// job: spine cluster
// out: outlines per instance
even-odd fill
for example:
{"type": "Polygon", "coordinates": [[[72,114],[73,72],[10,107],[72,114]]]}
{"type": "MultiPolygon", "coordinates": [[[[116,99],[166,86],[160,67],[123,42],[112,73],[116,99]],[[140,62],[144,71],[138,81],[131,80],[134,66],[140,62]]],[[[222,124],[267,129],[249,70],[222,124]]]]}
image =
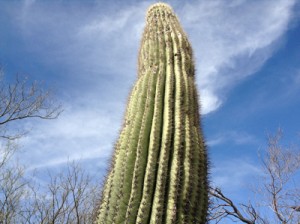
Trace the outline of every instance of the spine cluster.
{"type": "Polygon", "coordinates": [[[123,223],[132,224],[137,223],[141,224],[152,223],[158,224],[189,223],[205,223],[208,205],[207,162],[206,150],[202,133],[200,127],[200,122],[197,90],[195,84],[195,73],[191,46],[174,13],[168,4],[158,3],[150,7],[147,13],[147,23],[144,31],[140,49],[138,63],[138,77],[129,98],[123,127],[116,145],[111,168],[104,185],[97,224],[123,223]]]}

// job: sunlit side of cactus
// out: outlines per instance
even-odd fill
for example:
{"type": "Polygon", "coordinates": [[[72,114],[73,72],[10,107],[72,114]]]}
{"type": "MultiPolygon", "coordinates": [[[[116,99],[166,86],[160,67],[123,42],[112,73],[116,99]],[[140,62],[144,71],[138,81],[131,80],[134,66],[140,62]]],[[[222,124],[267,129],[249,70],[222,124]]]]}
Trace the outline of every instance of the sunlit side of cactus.
{"type": "Polygon", "coordinates": [[[147,13],[147,23],[144,31],[140,49],[138,63],[138,77],[130,96],[127,107],[124,124],[116,145],[111,167],[104,186],[97,223],[101,224],[120,223],[132,224],[137,223],[155,223],[159,224],[170,223],[205,223],[208,205],[207,160],[206,150],[200,126],[198,99],[195,83],[195,72],[191,47],[186,35],[182,29],[178,20],[171,7],[163,3],[157,3],[150,7],[147,13]]]}

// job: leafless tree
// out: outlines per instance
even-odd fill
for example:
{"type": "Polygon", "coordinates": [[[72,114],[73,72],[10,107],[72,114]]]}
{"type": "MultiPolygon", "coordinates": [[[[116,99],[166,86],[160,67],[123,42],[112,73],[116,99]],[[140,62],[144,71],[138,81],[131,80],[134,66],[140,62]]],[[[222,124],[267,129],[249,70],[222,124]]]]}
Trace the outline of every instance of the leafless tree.
{"type": "Polygon", "coordinates": [[[17,149],[17,140],[26,134],[28,131],[18,127],[22,120],[38,118],[43,119],[53,119],[58,117],[62,110],[60,105],[51,100],[50,92],[44,91],[38,83],[29,83],[28,80],[17,77],[11,85],[4,81],[3,75],[0,75],[0,224],[25,224],[38,223],[42,224],[71,223],[86,224],[93,223],[94,214],[94,210],[98,201],[97,195],[100,195],[98,184],[80,167],[78,163],[70,163],[63,169],[57,173],[48,171],[48,179],[43,174],[42,176],[48,180],[43,184],[33,180],[41,180],[35,176],[24,177],[25,168],[20,165],[14,159],[14,155],[17,149]]]}
{"type": "Polygon", "coordinates": [[[226,197],[220,188],[210,188],[211,202],[211,209],[209,218],[211,223],[219,223],[220,221],[228,218],[234,221],[238,221],[249,224],[267,224],[272,223],[293,224],[300,223],[300,184],[295,182],[295,177],[300,174],[300,151],[281,146],[280,141],[283,132],[279,129],[275,136],[268,135],[268,146],[262,156],[260,156],[262,163],[262,170],[263,174],[256,189],[254,189],[254,193],[258,195],[261,200],[257,203],[253,204],[251,202],[242,204],[235,204],[227,195],[226,197]],[[263,207],[269,209],[271,214],[270,216],[263,216],[259,209],[263,207]]]}
{"type": "Polygon", "coordinates": [[[20,137],[27,132],[24,130],[16,130],[16,127],[12,128],[10,126],[18,121],[33,118],[48,119],[52,119],[57,118],[62,111],[62,108],[60,104],[58,104],[52,99],[50,91],[44,91],[40,86],[38,82],[31,83],[24,77],[21,81],[18,75],[12,84],[4,80],[4,76],[0,69],[0,137],[3,139],[13,140],[20,137]]]}
{"type": "Polygon", "coordinates": [[[100,195],[98,184],[92,181],[92,179],[83,171],[79,165],[73,162],[73,163],[68,164],[66,172],[62,171],[57,174],[53,174],[49,173],[49,178],[50,180],[47,186],[40,186],[40,188],[36,186],[32,186],[31,189],[32,194],[26,207],[26,212],[24,212],[23,217],[19,217],[19,223],[36,223],[47,224],[64,223],[69,224],[93,223],[94,208],[95,208],[98,201],[96,195],[100,195]],[[42,190],[38,190],[38,189],[42,188],[42,190]]]}
{"type": "Polygon", "coordinates": [[[46,119],[52,119],[57,118],[62,111],[61,105],[58,104],[51,99],[51,95],[49,91],[44,91],[37,82],[31,83],[25,78],[21,79],[20,76],[16,76],[15,80],[10,83],[6,80],[0,66],[0,223],[14,223],[15,218],[22,209],[22,199],[25,195],[27,182],[24,178],[24,168],[14,161],[13,157],[17,148],[17,139],[26,134],[27,130],[20,128],[20,121],[23,120],[35,118],[46,119]]]}
{"type": "Polygon", "coordinates": [[[19,210],[21,210],[21,200],[25,193],[26,182],[23,178],[24,170],[17,162],[12,166],[7,162],[12,158],[14,149],[11,148],[13,147],[10,142],[5,147],[1,154],[0,169],[0,223],[12,223],[19,210]]]}
{"type": "Polygon", "coordinates": [[[1,194],[0,215],[0,224],[31,224],[35,223],[46,224],[54,224],[58,223],[71,224],[89,224],[93,222],[98,201],[97,195],[100,195],[100,189],[97,182],[93,181],[89,175],[80,167],[78,163],[73,162],[68,164],[66,168],[57,173],[48,172],[48,181],[42,184],[36,181],[34,183],[33,178],[26,181],[23,176],[24,169],[20,168],[16,172],[11,169],[5,172],[5,178],[0,189],[1,194]]]}
{"type": "Polygon", "coordinates": [[[210,212],[208,220],[212,223],[219,223],[223,220],[228,219],[234,222],[240,221],[247,224],[269,224],[270,222],[261,216],[257,208],[251,204],[251,201],[246,204],[241,203],[237,204],[230,199],[229,197],[225,196],[221,189],[217,188],[210,188],[211,203],[210,212]]]}

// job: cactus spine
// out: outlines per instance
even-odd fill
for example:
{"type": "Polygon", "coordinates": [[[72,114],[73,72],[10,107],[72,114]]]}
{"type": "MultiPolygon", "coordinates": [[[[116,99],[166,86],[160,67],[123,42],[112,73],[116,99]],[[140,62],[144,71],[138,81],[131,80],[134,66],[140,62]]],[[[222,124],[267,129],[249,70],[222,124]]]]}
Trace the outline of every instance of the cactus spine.
{"type": "Polygon", "coordinates": [[[116,145],[111,169],[108,175],[104,186],[97,223],[101,224],[120,223],[125,223],[129,224],[138,223],[144,224],[149,223],[205,223],[208,204],[207,188],[207,159],[205,146],[200,126],[200,120],[198,108],[198,98],[195,83],[195,73],[192,54],[192,50],[187,38],[170,6],[163,3],[157,3],[150,7],[147,13],[147,23],[144,31],[139,54],[138,67],[138,78],[129,99],[124,124],[116,145]]]}

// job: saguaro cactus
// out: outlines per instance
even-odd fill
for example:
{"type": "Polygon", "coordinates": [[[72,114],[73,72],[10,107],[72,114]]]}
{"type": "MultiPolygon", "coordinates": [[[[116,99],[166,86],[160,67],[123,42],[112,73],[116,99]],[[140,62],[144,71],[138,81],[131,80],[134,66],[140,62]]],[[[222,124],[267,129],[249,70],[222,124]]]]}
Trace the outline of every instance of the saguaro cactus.
{"type": "Polygon", "coordinates": [[[104,186],[97,223],[105,224],[116,223],[126,223],[130,224],[139,223],[205,223],[208,204],[207,163],[206,150],[200,126],[197,91],[194,83],[195,73],[191,47],[186,35],[183,31],[176,16],[170,6],[162,3],[156,3],[148,9],[146,18],[147,22],[143,35],[138,60],[138,77],[129,99],[124,124],[115,148],[111,169],[108,175],[104,186]]]}

